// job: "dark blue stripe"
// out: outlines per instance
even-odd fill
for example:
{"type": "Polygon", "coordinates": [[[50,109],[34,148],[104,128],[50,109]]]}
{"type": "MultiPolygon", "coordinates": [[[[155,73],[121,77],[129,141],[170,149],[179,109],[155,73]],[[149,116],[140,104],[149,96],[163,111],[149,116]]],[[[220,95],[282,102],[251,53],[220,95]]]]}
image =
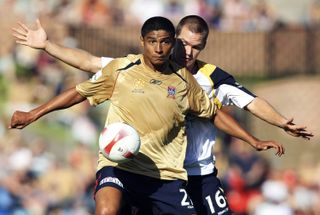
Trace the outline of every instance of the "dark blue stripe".
{"type": "Polygon", "coordinates": [[[236,87],[241,90],[254,97],[256,97],[257,96],[237,82],[236,81],[233,76],[223,70],[218,67],[216,67],[216,68],[212,74],[211,73],[210,77],[214,84],[214,89],[216,89],[223,84],[231,85],[232,86],[236,87]]]}
{"type": "Polygon", "coordinates": [[[132,66],[139,65],[141,64],[141,60],[139,58],[136,62],[132,62],[125,67],[123,68],[118,69],[117,71],[121,71],[126,70],[132,67],[132,66]]]}

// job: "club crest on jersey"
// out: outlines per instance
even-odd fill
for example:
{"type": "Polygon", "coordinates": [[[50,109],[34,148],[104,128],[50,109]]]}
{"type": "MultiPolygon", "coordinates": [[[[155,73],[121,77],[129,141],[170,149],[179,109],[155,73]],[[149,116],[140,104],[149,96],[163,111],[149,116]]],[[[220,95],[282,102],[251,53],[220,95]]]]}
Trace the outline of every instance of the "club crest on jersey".
{"type": "Polygon", "coordinates": [[[168,86],[168,93],[167,97],[170,98],[175,99],[176,92],[176,88],[172,86],[168,86]]]}
{"type": "Polygon", "coordinates": [[[134,93],[144,93],[144,89],[143,88],[145,85],[144,81],[140,79],[135,79],[134,82],[134,86],[133,84],[134,89],[131,91],[134,93]]]}

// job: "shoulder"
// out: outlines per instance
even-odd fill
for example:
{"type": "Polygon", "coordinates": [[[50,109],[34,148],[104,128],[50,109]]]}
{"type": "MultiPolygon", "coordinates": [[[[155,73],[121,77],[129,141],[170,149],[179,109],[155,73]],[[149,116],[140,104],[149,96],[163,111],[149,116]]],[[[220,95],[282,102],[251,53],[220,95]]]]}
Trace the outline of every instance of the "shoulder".
{"type": "Polygon", "coordinates": [[[207,76],[211,76],[215,71],[217,67],[217,66],[198,60],[196,62],[199,69],[198,72],[200,72],[205,75],[207,76]]]}
{"type": "Polygon", "coordinates": [[[104,71],[105,69],[109,70],[112,69],[118,71],[123,71],[128,69],[135,65],[140,65],[141,63],[141,59],[142,55],[136,55],[130,54],[124,57],[115,58],[109,62],[107,66],[104,67],[104,71]]]}
{"type": "Polygon", "coordinates": [[[214,88],[218,88],[220,85],[225,84],[235,85],[236,83],[236,81],[234,77],[230,74],[224,70],[212,64],[210,64],[203,62],[200,61],[198,64],[199,68],[199,72],[206,76],[207,77],[213,82],[214,88]]]}
{"type": "Polygon", "coordinates": [[[170,60],[170,67],[173,73],[175,73],[183,82],[188,83],[191,77],[192,79],[193,77],[190,71],[185,67],[183,67],[178,64],[175,62],[170,60]]]}
{"type": "Polygon", "coordinates": [[[104,67],[114,59],[115,58],[107,57],[101,57],[100,59],[101,67],[104,67]]]}

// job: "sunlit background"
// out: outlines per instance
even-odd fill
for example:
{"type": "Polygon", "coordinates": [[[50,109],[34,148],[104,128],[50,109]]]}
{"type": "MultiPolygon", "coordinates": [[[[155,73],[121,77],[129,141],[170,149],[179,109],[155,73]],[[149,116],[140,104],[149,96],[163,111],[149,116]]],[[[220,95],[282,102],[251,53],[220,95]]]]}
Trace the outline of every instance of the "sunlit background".
{"type": "Polygon", "coordinates": [[[228,108],[231,114],[258,138],[275,140],[283,144],[286,149],[285,155],[279,158],[274,155],[275,151],[256,152],[244,142],[220,134],[215,148],[219,172],[218,176],[223,182],[231,208],[237,214],[263,215],[267,214],[278,215],[320,215],[320,149],[319,145],[320,123],[320,0],[132,0],[0,0],[0,158],[0,215],[43,215],[94,214],[93,191],[97,158],[97,141],[99,132],[103,126],[108,104],[95,108],[90,107],[86,102],[66,110],[49,114],[23,130],[7,130],[11,115],[16,110],[29,110],[91,76],[87,73],[74,69],[54,59],[44,52],[16,44],[11,34],[11,28],[21,21],[31,28],[35,27],[35,20],[39,17],[51,41],[70,47],[82,48],[98,56],[117,57],[140,52],[139,39],[140,26],[149,16],[162,15],[168,17],[176,24],[184,15],[197,14],[206,19],[211,29],[206,50],[201,54],[201,59],[217,65],[235,76],[240,83],[267,100],[286,117],[294,117],[296,123],[307,126],[316,136],[309,141],[292,137],[281,130],[251,116],[244,111],[228,108]]]}

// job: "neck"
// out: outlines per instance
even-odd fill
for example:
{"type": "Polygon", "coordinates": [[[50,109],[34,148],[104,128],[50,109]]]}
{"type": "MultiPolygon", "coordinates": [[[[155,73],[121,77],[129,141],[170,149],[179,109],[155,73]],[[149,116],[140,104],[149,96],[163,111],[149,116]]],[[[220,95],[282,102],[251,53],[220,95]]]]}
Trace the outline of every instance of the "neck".
{"type": "Polygon", "coordinates": [[[149,67],[149,68],[155,72],[165,73],[166,71],[166,69],[169,63],[168,61],[162,64],[157,65],[153,64],[149,61],[148,61],[144,58],[143,58],[144,60],[144,64],[149,67]]]}
{"type": "Polygon", "coordinates": [[[154,70],[162,73],[165,72],[168,64],[168,62],[165,63],[160,65],[153,65],[152,69],[153,67],[153,71],[154,70]]]}
{"type": "Polygon", "coordinates": [[[198,67],[196,61],[195,61],[193,65],[187,66],[184,64],[178,61],[174,53],[173,55],[171,55],[173,61],[174,61],[179,64],[179,65],[187,68],[192,74],[196,74],[198,70],[198,67]]]}
{"type": "Polygon", "coordinates": [[[198,71],[198,67],[196,63],[196,61],[194,64],[187,67],[187,68],[192,74],[196,74],[198,71]]]}

